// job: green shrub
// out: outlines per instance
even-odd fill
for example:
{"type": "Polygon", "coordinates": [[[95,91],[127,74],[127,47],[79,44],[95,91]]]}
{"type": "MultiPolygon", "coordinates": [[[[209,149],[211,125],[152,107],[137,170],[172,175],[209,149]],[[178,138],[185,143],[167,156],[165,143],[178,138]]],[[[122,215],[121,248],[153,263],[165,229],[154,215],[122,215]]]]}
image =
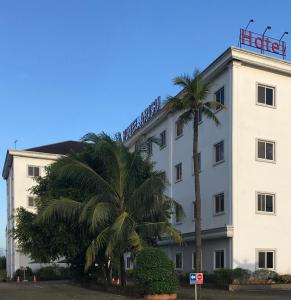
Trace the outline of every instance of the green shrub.
{"type": "Polygon", "coordinates": [[[1,269],[5,270],[6,268],[6,257],[4,256],[0,256],[0,270],[3,270],[1,269]]]}
{"type": "Polygon", "coordinates": [[[214,271],[215,279],[215,284],[219,287],[225,287],[232,283],[233,281],[233,270],[231,269],[219,269],[221,270],[216,270],[214,271]]]}
{"type": "Polygon", "coordinates": [[[7,280],[7,276],[6,271],[2,269],[1,271],[0,269],[0,282],[6,282],[7,280]]]}
{"type": "MultiPolygon", "coordinates": [[[[17,280],[17,279],[19,275],[20,280],[24,280],[24,271],[20,269],[17,269],[14,274],[13,279],[16,280],[17,280]]],[[[25,279],[28,280],[32,280],[33,278],[33,272],[31,268],[29,267],[27,267],[27,270],[25,272],[25,279]]]]}
{"type": "Polygon", "coordinates": [[[175,273],[173,262],[166,256],[166,254],[159,249],[155,248],[146,248],[140,252],[137,256],[136,261],[136,269],[135,274],[139,285],[145,294],[167,294],[176,293],[178,285],[178,281],[177,277],[175,273]]]}
{"type": "Polygon", "coordinates": [[[283,274],[285,275],[279,275],[278,281],[279,283],[290,284],[291,282],[291,275],[287,274],[283,274]]]}
{"type": "Polygon", "coordinates": [[[250,271],[246,269],[241,268],[237,268],[233,270],[233,281],[235,281],[240,284],[245,283],[248,281],[251,276],[251,271],[250,271]]]}
{"type": "Polygon", "coordinates": [[[259,270],[255,270],[257,271],[253,272],[252,277],[257,280],[266,280],[278,281],[279,279],[279,274],[274,271],[265,269],[261,269],[259,270]]]}
{"type": "Polygon", "coordinates": [[[43,267],[36,271],[36,274],[37,280],[42,280],[46,281],[53,280],[70,279],[72,277],[71,272],[72,271],[68,268],[60,267],[54,265],[52,266],[43,267]]]}

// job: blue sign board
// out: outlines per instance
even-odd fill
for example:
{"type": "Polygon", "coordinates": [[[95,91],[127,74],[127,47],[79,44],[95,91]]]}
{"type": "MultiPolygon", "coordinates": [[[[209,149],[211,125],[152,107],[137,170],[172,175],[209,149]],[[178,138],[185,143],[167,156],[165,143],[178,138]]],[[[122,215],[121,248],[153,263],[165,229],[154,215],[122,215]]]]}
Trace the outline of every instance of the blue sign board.
{"type": "Polygon", "coordinates": [[[196,283],[196,273],[189,273],[189,277],[190,285],[195,285],[196,283]]]}

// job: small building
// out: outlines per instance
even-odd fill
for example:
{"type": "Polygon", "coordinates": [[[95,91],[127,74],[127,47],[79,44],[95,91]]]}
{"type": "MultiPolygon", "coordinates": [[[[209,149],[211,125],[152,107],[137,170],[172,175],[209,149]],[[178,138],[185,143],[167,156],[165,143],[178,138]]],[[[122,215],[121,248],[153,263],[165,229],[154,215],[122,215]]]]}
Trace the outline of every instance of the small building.
{"type": "MultiPolygon", "coordinates": [[[[201,74],[205,79],[213,81],[207,100],[215,100],[225,105],[226,109],[215,112],[221,124],[217,127],[212,120],[202,117],[200,121],[199,152],[202,205],[202,243],[203,247],[202,262],[203,270],[210,272],[217,269],[242,267],[250,270],[263,269],[275,270],[280,273],[291,273],[291,220],[290,216],[291,204],[288,186],[291,162],[290,152],[291,148],[291,66],[290,62],[239,48],[230,47],[209,65],[201,74]]],[[[140,137],[160,137],[163,145],[152,144],[148,150],[150,159],[155,162],[155,168],[165,173],[169,183],[166,192],[183,206],[186,216],[183,220],[173,214],[172,223],[182,234],[184,243],[180,245],[174,244],[167,240],[160,243],[161,247],[174,262],[177,270],[188,272],[194,270],[195,252],[194,218],[195,208],[193,161],[192,155],[193,123],[182,126],[178,121],[179,113],[167,113],[163,107],[156,109],[156,104],[146,111],[124,131],[125,144],[132,150],[140,137]]]]}
{"type": "Polygon", "coordinates": [[[7,275],[10,279],[16,270],[23,266],[32,268],[34,270],[39,268],[40,264],[34,262],[28,257],[22,254],[17,248],[17,241],[13,240],[9,235],[9,233],[15,224],[13,216],[17,208],[22,207],[32,212],[35,211],[34,201],[36,196],[30,193],[30,188],[37,184],[34,179],[36,177],[45,175],[45,167],[53,163],[63,155],[65,155],[73,151],[80,151],[82,148],[82,143],[74,141],[66,141],[24,150],[8,150],[6,156],[2,174],[3,178],[6,180],[7,188],[7,216],[6,239],[7,267],[7,275]]]}

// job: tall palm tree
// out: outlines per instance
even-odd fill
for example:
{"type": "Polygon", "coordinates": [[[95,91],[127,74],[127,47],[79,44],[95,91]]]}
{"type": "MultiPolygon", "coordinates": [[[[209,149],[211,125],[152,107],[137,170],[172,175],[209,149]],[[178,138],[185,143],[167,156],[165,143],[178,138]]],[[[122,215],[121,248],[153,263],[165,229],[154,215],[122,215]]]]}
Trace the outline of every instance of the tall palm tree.
{"type": "Polygon", "coordinates": [[[165,108],[169,111],[178,112],[182,112],[182,113],[177,120],[183,124],[193,121],[193,147],[195,195],[195,228],[196,260],[195,264],[197,273],[202,271],[201,259],[202,253],[201,224],[201,194],[200,189],[199,166],[198,156],[199,116],[204,115],[213,121],[217,125],[221,124],[216,116],[215,110],[223,108],[223,105],[215,101],[207,101],[207,97],[211,85],[211,81],[206,81],[198,70],[194,71],[193,76],[184,75],[174,78],[173,83],[182,88],[182,91],[176,96],[168,98],[165,103],[165,108]]]}
{"type": "Polygon", "coordinates": [[[86,223],[93,237],[92,241],[86,252],[86,271],[94,263],[97,255],[101,250],[110,259],[119,260],[121,284],[126,285],[124,253],[128,252],[135,253],[141,249],[147,242],[155,240],[165,234],[177,241],[181,241],[181,234],[168,222],[173,204],[183,214],[181,206],[171,199],[164,195],[165,181],[159,172],[154,171],[152,163],[148,160],[144,159],[142,154],[138,149],[132,153],[123,145],[120,135],[113,140],[108,136],[104,134],[98,136],[94,134],[88,134],[84,137],[84,141],[94,144],[97,159],[103,161],[104,169],[102,175],[95,171],[86,164],[71,158],[64,158],[63,165],[59,172],[60,177],[71,181],[84,190],[96,191],[93,196],[81,203],[70,199],[54,199],[42,211],[40,217],[41,221],[52,221],[55,217],[62,218],[78,217],[80,223],[86,223]]]}

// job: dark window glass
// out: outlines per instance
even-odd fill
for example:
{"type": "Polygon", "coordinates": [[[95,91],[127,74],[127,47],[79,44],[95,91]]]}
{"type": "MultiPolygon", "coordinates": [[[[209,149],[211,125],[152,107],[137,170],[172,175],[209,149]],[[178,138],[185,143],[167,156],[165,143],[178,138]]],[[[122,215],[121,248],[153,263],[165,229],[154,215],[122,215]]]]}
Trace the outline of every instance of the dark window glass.
{"type": "Polygon", "coordinates": [[[271,252],[267,252],[267,268],[272,268],[274,267],[273,258],[273,254],[275,253],[271,252]]]}
{"type": "Polygon", "coordinates": [[[264,159],[265,157],[265,142],[263,142],[259,141],[258,144],[258,158],[260,158],[264,159]]]}
{"type": "Polygon", "coordinates": [[[273,98],[273,89],[267,88],[266,89],[266,104],[271,106],[275,105],[273,103],[274,96],[273,98]]]}
{"type": "Polygon", "coordinates": [[[258,263],[258,267],[261,268],[265,268],[265,252],[259,252],[258,263]]]}
{"type": "Polygon", "coordinates": [[[216,251],[215,254],[215,268],[219,269],[224,268],[224,251],[222,250],[220,251],[216,251]]]}
{"type": "Polygon", "coordinates": [[[130,257],[127,257],[126,260],[126,265],[127,269],[130,269],[131,265],[131,262],[130,257]]]}
{"type": "Polygon", "coordinates": [[[35,205],[35,201],[34,197],[28,197],[28,206],[30,207],[34,207],[35,205]]]}
{"type": "Polygon", "coordinates": [[[176,256],[175,261],[176,269],[182,269],[182,255],[181,253],[177,253],[176,256]]]}
{"type": "Polygon", "coordinates": [[[224,194],[222,193],[223,194],[219,194],[215,196],[215,213],[219,213],[224,212],[224,194]]]}
{"type": "Polygon", "coordinates": [[[39,176],[39,168],[38,167],[34,167],[34,176],[39,176]]]}
{"type": "Polygon", "coordinates": [[[261,103],[265,104],[265,88],[262,86],[258,86],[258,102],[261,103]]]}
{"type": "Polygon", "coordinates": [[[275,159],[273,157],[273,145],[274,147],[273,143],[266,143],[266,159],[271,160],[275,159]]]}
{"type": "Polygon", "coordinates": [[[160,135],[160,148],[162,148],[166,146],[166,131],[163,131],[160,135]]]}
{"type": "Polygon", "coordinates": [[[148,156],[151,156],[153,151],[152,143],[150,140],[147,144],[147,150],[148,156]]]}
{"type": "Polygon", "coordinates": [[[224,87],[223,87],[215,93],[215,98],[216,102],[220,103],[220,104],[224,105],[224,87]]]}
{"type": "Polygon", "coordinates": [[[176,168],[176,181],[178,181],[182,180],[182,163],[178,163],[180,164],[176,165],[175,170],[176,168]]]}
{"type": "Polygon", "coordinates": [[[265,207],[264,202],[264,195],[258,194],[258,211],[264,211],[264,205],[265,207]]]}
{"type": "Polygon", "coordinates": [[[271,195],[266,195],[266,201],[265,199],[266,203],[266,211],[269,212],[273,212],[273,196],[271,195]]]}
{"type": "Polygon", "coordinates": [[[223,161],[224,159],[224,143],[223,141],[219,143],[214,146],[215,148],[215,162],[223,161]]]}
{"type": "Polygon", "coordinates": [[[183,126],[182,122],[178,121],[176,123],[176,137],[178,137],[182,135],[183,133],[183,126]]]}
{"type": "Polygon", "coordinates": [[[28,176],[34,176],[33,173],[33,167],[29,166],[28,169],[28,176]]]}

